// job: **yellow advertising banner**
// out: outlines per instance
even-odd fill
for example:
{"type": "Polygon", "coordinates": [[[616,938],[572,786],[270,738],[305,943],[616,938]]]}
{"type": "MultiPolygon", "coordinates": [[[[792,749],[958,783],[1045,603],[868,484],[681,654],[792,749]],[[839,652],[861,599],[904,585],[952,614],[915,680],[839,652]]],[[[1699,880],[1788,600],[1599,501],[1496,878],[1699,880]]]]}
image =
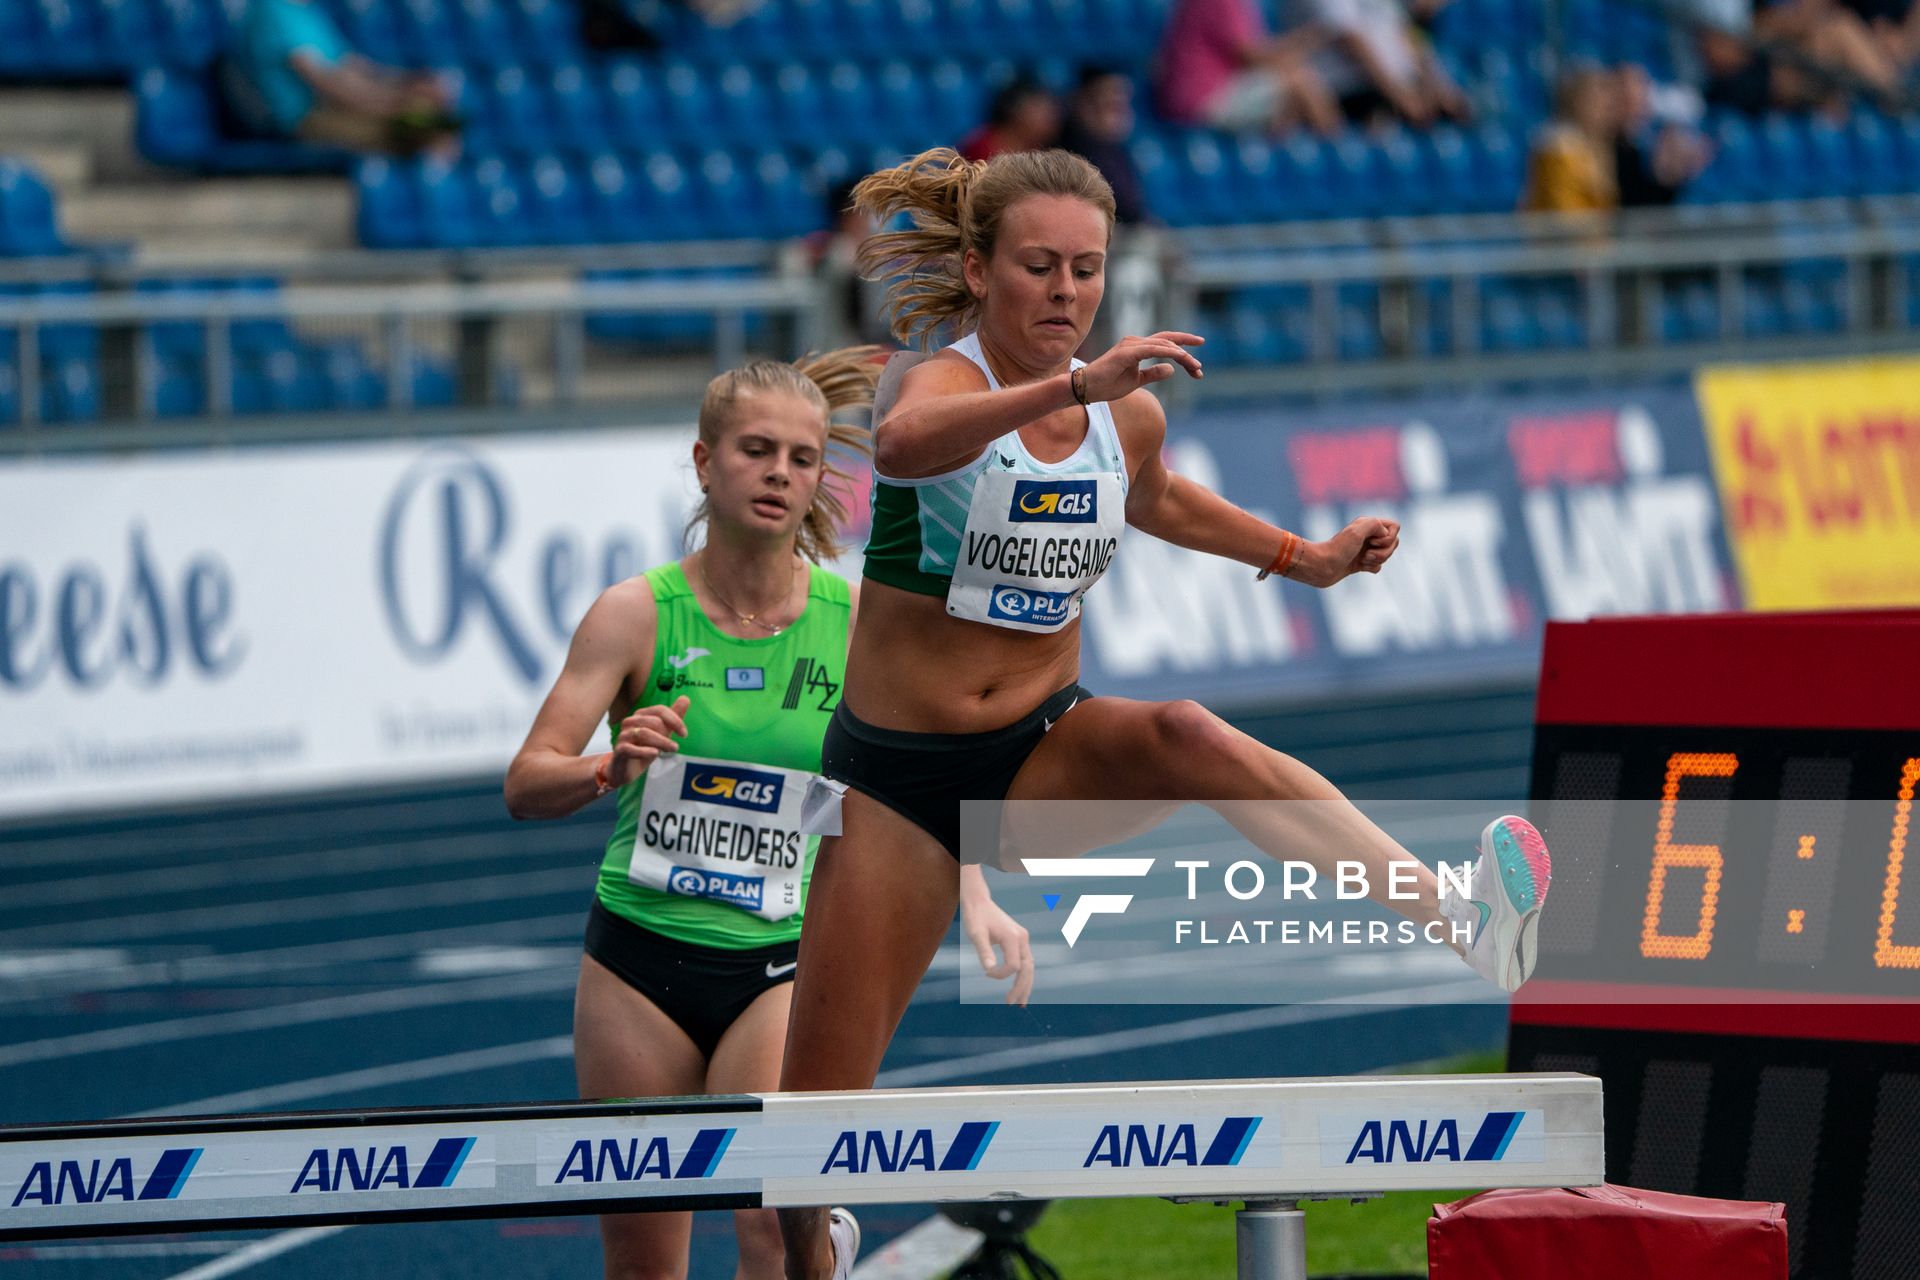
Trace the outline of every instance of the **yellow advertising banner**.
{"type": "Polygon", "coordinates": [[[1732,548],[1749,608],[1760,610],[1847,608],[1920,604],[1920,357],[1702,369],[1696,385],[1732,548]]]}

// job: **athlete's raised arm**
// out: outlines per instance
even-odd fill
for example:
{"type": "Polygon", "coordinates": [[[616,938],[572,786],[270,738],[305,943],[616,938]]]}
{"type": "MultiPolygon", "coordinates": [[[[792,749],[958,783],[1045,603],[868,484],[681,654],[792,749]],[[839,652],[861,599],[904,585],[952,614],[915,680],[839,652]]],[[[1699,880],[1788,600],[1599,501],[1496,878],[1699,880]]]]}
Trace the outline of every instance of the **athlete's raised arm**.
{"type": "MultiPolygon", "coordinates": [[[[1126,511],[1129,525],[1173,544],[1238,561],[1263,570],[1273,565],[1296,536],[1254,515],[1199,484],[1170,471],[1161,459],[1166,427],[1165,412],[1151,395],[1136,395],[1115,406],[1115,416],[1129,455],[1140,459],[1129,488],[1126,511]]],[[[1332,538],[1318,542],[1302,540],[1283,571],[1286,576],[1312,586],[1327,587],[1356,572],[1377,572],[1398,547],[1399,523],[1378,516],[1356,519],[1332,538]]]]}
{"type": "Polygon", "coordinates": [[[561,671],[507,773],[503,794],[509,811],[515,818],[554,818],[567,816],[638,776],[661,752],[676,750],[675,736],[685,736],[686,697],[670,707],[646,707],[625,718],[612,754],[587,757],[579,755],[622,695],[643,688],[650,677],[657,616],[652,590],[643,576],[607,588],[590,608],[575,633],[561,671]]]}
{"type": "Polygon", "coordinates": [[[929,359],[910,369],[901,381],[898,394],[874,433],[875,465],[883,475],[905,480],[940,474],[968,465],[993,439],[1075,404],[1121,399],[1137,389],[1172,376],[1177,366],[1196,377],[1201,376],[1200,362],[1186,348],[1204,341],[1196,335],[1165,331],[1143,338],[1126,338],[1082,369],[992,390],[984,374],[971,361],[957,357],[929,359]]]}

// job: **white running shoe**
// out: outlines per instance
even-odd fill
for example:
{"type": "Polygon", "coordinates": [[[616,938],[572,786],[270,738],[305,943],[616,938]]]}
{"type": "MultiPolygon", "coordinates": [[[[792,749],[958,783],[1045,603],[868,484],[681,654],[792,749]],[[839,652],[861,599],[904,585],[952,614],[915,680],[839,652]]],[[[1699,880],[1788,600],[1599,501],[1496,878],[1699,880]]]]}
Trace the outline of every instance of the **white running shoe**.
{"type": "Polygon", "coordinates": [[[1472,928],[1471,941],[1462,956],[1478,974],[1511,993],[1524,983],[1535,968],[1538,917],[1550,884],[1551,864],[1549,853],[1538,831],[1522,817],[1504,815],[1488,824],[1480,840],[1480,857],[1469,882],[1470,898],[1450,891],[1440,905],[1444,919],[1465,922],[1472,928]]]}
{"type": "Polygon", "coordinates": [[[851,1277],[859,1249],[861,1232],[857,1221],[848,1209],[841,1207],[832,1207],[829,1212],[829,1235],[833,1250],[834,1263],[832,1274],[833,1280],[847,1280],[851,1277]]]}

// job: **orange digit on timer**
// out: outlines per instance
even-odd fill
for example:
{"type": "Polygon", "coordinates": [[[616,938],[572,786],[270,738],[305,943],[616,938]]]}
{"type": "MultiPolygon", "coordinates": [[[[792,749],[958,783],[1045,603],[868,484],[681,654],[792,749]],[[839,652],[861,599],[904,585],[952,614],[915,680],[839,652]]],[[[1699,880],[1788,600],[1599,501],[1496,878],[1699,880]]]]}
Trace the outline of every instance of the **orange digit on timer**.
{"type": "Polygon", "coordinates": [[[1920,968],[1920,944],[1896,944],[1893,940],[1896,922],[1903,862],[1916,783],[1920,781],[1920,758],[1910,758],[1905,763],[1901,776],[1890,842],[1885,881],[1874,956],[1876,967],[1908,969],[1920,968]]]}
{"type": "Polygon", "coordinates": [[[1669,758],[1658,823],[1641,940],[1641,954],[1647,958],[1704,959],[1711,951],[1723,857],[1718,844],[1681,845],[1670,842],[1681,781],[1689,777],[1731,777],[1738,768],[1738,756],[1728,753],[1676,753],[1669,758]],[[1661,934],[1660,921],[1668,868],[1702,868],[1704,873],[1697,928],[1693,934],[1661,934]]]}

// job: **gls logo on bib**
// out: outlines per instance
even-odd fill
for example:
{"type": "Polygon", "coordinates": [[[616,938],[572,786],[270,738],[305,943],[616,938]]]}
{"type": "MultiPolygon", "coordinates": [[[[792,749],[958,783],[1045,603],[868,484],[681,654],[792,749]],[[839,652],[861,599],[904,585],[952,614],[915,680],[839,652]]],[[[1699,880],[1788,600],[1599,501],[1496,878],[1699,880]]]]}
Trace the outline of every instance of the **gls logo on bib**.
{"type": "Polygon", "coordinates": [[[1014,522],[1089,523],[1096,521],[1096,480],[1024,480],[1016,482],[1007,519],[1014,522]]]}
{"type": "Polygon", "coordinates": [[[1075,593],[1041,591],[1002,584],[993,589],[990,595],[988,617],[1035,624],[1050,625],[1064,622],[1069,616],[1075,593]]]}
{"type": "Polygon", "coordinates": [[[687,768],[682,783],[681,798],[769,813],[779,810],[784,780],[781,775],[734,766],[727,767],[697,766],[687,768]]]}

